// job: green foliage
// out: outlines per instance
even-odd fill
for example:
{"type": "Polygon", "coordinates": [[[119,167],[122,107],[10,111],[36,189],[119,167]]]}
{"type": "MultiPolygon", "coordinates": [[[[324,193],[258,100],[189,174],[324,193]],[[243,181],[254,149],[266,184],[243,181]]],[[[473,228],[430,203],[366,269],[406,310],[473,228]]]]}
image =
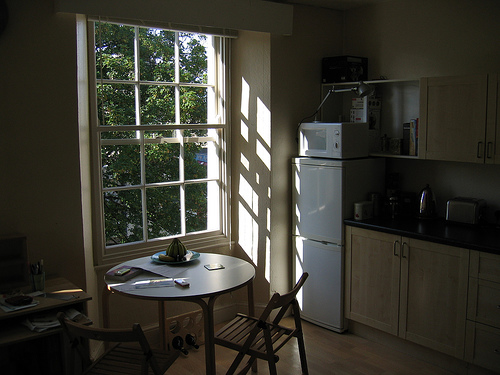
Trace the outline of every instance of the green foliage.
{"type": "MultiPolygon", "coordinates": [[[[152,186],[146,185],[169,182],[178,182],[180,177],[179,162],[181,147],[179,143],[152,143],[146,141],[162,137],[167,138],[176,137],[175,128],[169,130],[171,124],[175,124],[175,55],[176,33],[166,30],[139,28],[139,76],[141,83],[136,91],[135,46],[135,27],[96,22],[95,39],[98,117],[100,125],[109,126],[109,131],[101,132],[101,140],[131,140],[130,144],[104,144],[101,149],[103,187],[111,190],[103,193],[106,245],[144,241],[144,230],[149,239],[181,234],[181,213],[182,185],[152,186]],[[117,131],[112,127],[124,125],[164,125],[166,130],[155,132],[117,131]],[[136,97],[139,93],[139,114],[136,110],[136,97]],[[143,147],[136,140],[141,137],[146,140],[143,147]],[[141,156],[144,160],[145,170],[141,173],[141,156]],[[143,208],[147,218],[143,218],[143,208]]],[[[203,42],[205,36],[183,33],[178,33],[179,42],[180,82],[202,84],[207,82],[207,54],[203,42]]],[[[193,182],[185,185],[186,233],[207,229],[207,183],[193,182]]],[[[180,86],[180,123],[191,124],[207,124],[207,89],[203,87],[184,87],[180,86]]],[[[194,180],[207,177],[207,166],[198,160],[206,145],[201,143],[186,143],[184,149],[184,178],[194,180]]],[[[184,137],[206,135],[206,129],[183,130],[184,137]]]]}

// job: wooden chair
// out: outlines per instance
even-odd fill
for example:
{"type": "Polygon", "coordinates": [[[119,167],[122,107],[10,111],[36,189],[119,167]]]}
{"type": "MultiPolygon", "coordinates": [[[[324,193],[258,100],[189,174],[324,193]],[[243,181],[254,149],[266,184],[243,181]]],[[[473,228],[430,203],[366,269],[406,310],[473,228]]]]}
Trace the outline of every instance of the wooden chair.
{"type": "Polygon", "coordinates": [[[276,367],[279,357],[275,354],[293,337],[297,337],[301,364],[303,374],[308,374],[307,362],[300,315],[300,311],[296,297],[298,292],[308,277],[308,273],[304,273],[291,291],[283,295],[275,293],[259,318],[238,313],[236,317],[215,334],[215,343],[239,352],[226,374],[234,374],[245,355],[250,355],[249,361],[238,374],[246,374],[257,358],[268,361],[270,374],[277,374],[276,367]],[[278,325],[290,306],[293,312],[295,327],[291,328],[278,325]],[[278,308],[279,310],[275,318],[270,320],[271,313],[278,308]]]}
{"type": "Polygon", "coordinates": [[[80,355],[83,367],[83,374],[149,374],[162,375],[172,365],[179,355],[178,351],[168,353],[152,350],[139,324],[133,324],[132,329],[113,329],[95,328],[69,321],[61,311],[57,316],[65,333],[69,339],[71,347],[71,358],[70,362],[71,370],[75,370],[75,351],[80,355]],[[114,344],[95,360],[91,361],[87,340],[96,340],[114,344]]]}

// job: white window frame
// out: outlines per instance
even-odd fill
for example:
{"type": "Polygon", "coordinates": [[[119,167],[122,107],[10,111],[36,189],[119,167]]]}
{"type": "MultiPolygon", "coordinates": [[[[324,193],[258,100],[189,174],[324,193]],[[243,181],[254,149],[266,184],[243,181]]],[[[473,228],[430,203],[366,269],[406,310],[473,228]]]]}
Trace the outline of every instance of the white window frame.
{"type": "MultiPolygon", "coordinates": [[[[173,237],[180,238],[190,250],[201,251],[229,244],[229,191],[229,155],[228,144],[229,134],[228,113],[229,103],[227,94],[229,85],[229,42],[228,38],[213,36],[213,48],[209,50],[208,69],[212,71],[211,82],[205,85],[196,84],[195,87],[204,86],[213,89],[211,94],[207,96],[208,124],[180,124],[179,91],[181,87],[187,87],[191,85],[179,82],[179,74],[176,72],[176,80],[171,85],[175,87],[176,95],[176,120],[174,125],[140,125],[112,126],[112,131],[155,131],[176,130],[177,138],[167,138],[147,139],[148,143],[179,142],[182,148],[186,142],[218,141],[218,166],[219,176],[215,179],[219,185],[219,207],[208,207],[208,220],[217,220],[219,224],[217,230],[207,230],[202,232],[185,234],[185,206],[181,206],[181,217],[182,233],[175,236],[157,239],[147,239],[147,229],[144,227],[145,241],[109,246],[105,244],[103,193],[106,189],[102,186],[101,161],[101,147],[104,143],[111,144],[119,144],[122,140],[101,140],[101,131],[111,131],[110,126],[102,126],[98,124],[96,90],[97,86],[94,45],[95,41],[94,24],[98,19],[89,19],[87,24],[90,107],[90,128],[92,167],[93,237],[94,265],[114,263],[139,256],[150,255],[165,248],[173,237]],[[182,129],[204,129],[216,129],[213,137],[202,137],[181,137],[182,129]]],[[[180,182],[174,184],[184,186],[182,156],[181,150],[180,182]]],[[[215,181],[208,171],[207,178],[195,182],[215,181]]],[[[144,146],[144,136],[134,141],[144,146]]],[[[126,23],[127,26],[148,27],[142,24],[135,25],[126,23]]],[[[141,187],[144,199],[144,179],[141,187]]],[[[147,214],[143,209],[143,216],[147,214]]],[[[140,81],[136,81],[137,87],[140,81]]]]}

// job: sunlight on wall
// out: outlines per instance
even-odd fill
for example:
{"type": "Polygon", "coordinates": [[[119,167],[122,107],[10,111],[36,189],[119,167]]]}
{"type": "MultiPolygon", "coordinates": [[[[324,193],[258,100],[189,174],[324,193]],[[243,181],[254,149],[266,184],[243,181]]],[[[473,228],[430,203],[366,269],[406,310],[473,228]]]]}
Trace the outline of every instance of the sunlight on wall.
{"type": "Polygon", "coordinates": [[[258,261],[258,234],[259,232],[257,223],[250,212],[244,204],[241,201],[239,204],[239,242],[245,252],[253,262],[257,265],[258,261]]]}
{"type": "Polygon", "coordinates": [[[271,131],[270,112],[261,100],[257,97],[257,133],[260,139],[257,140],[256,145],[256,152],[258,156],[270,172],[271,168],[271,156],[270,152],[271,142],[271,131]]]}
{"type": "Polygon", "coordinates": [[[250,164],[248,159],[242,154],[240,156],[240,162],[242,166],[244,166],[247,171],[249,171],[250,167],[250,164]]]}
{"type": "Polygon", "coordinates": [[[241,135],[246,142],[250,141],[249,140],[249,129],[246,123],[242,119],[240,126],[240,131],[241,135]]]}
{"type": "Polygon", "coordinates": [[[258,134],[267,146],[269,149],[271,146],[271,114],[269,110],[265,104],[257,97],[257,132],[258,134]]]}
{"type": "Polygon", "coordinates": [[[248,120],[249,116],[249,112],[250,94],[250,89],[249,85],[243,77],[242,76],[242,81],[241,102],[241,114],[248,120]]]}
{"type": "MultiPolygon", "coordinates": [[[[293,189],[294,189],[293,193],[294,195],[301,191],[299,174],[296,166],[294,166],[294,182],[293,189]]],[[[294,213],[296,217],[294,221],[295,223],[295,228],[293,228],[293,233],[295,234],[299,234],[299,226],[301,215],[300,216],[300,211],[298,205],[294,202],[295,209],[295,213],[294,213]]]]}
{"type": "MultiPolygon", "coordinates": [[[[303,243],[300,237],[295,237],[295,243],[296,241],[295,249],[296,253],[295,254],[295,263],[296,267],[295,268],[294,283],[298,281],[304,271],[303,268],[303,243]]],[[[302,287],[301,289],[297,295],[297,299],[299,303],[299,304],[302,308],[303,301],[303,297],[302,293],[303,289],[302,287]]]]}
{"type": "Polygon", "coordinates": [[[259,198],[256,192],[252,188],[249,182],[242,176],[240,176],[239,194],[245,203],[251,213],[256,217],[258,216],[258,212],[259,198]]]}
{"type": "Polygon", "coordinates": [[[238,216],[239,244],[253,262],[264,270],[266,279],[270,281],[270,258],[271,240],[270,236],[271,224],[271,210],[270,206],[271,188],[271,114],[265,102],[253,92],[250,84],[242,77],[241,88],[241,116],[240,120],[241,148],[239,157],[240,165],[240,170],[238,188],[239,201],[238,206],[238,216]]]}

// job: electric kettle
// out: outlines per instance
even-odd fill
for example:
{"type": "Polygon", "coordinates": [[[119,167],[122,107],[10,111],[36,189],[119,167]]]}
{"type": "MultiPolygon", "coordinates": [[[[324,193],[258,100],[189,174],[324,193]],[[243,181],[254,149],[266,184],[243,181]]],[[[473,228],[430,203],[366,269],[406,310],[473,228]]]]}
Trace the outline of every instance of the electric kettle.
{"type": "Polygon", "coordinates": [[[436,203],[434,195],[428,183],[421,191],[419,197],[419,217],[424,218],[431,218],[435,217],[436,213],[436,203]]]}

